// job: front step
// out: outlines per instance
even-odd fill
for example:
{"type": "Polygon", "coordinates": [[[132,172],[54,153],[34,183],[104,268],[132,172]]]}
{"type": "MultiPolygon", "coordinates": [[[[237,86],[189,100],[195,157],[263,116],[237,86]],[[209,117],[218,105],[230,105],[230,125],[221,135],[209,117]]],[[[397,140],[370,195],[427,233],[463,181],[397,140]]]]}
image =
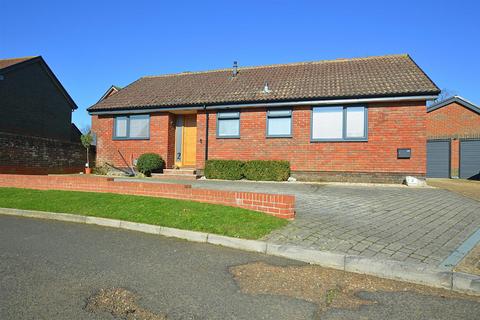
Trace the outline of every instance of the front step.
{"type": "Polygon", "coordinates": [[[183,168],[181,169],[165,169],[163,170],[163,174],[170,175],[195,175],[196,171],[195,169],[191,169],[183,168]]]}
{"type": "Polygon", "coordinates": [[[162,174],[156,173],[152,173],[152,178],[162,179],[181,180],[196,180],[197,178],[196,172],[195,169],[187,169],[183,168],[181,169],[164,169],[162,174]]]}

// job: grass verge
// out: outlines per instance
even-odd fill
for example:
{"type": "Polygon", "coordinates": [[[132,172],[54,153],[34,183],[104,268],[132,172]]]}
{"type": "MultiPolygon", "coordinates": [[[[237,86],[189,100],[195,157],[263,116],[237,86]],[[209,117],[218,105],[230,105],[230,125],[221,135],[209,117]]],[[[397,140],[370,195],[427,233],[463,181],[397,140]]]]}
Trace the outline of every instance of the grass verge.
{"type": "Polygon", "coordinates": [[[123,220],[188,230],[200,231],[234,237],[250,239],[258,239],[276,229],[285,226],[289,221],[257,212],[240,208],[182,200],[103,193],[80,192],[51,190],[44,191],[30,189],[10,188],[0,188],[0,207],[63,213],[68,213],[123,220]]]}

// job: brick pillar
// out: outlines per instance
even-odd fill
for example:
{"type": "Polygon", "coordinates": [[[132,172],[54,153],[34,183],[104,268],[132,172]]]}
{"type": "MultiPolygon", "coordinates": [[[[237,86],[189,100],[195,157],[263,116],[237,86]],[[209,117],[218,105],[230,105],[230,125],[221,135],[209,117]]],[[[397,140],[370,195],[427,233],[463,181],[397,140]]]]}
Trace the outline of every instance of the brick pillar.
{"type": "Polygon", "coordinates": [[[451,141],[451,178],[458,177],[459,173],[459,154],[460,152],[459,139],[455,138],[454,137],[451,141]]]}

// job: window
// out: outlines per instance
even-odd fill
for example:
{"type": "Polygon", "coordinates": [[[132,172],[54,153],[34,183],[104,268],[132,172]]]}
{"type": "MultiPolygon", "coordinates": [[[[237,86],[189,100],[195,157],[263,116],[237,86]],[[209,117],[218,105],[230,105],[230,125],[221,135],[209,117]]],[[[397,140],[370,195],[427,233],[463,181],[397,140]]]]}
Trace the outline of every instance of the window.
{"type": "Polygon", "coordinates": [[[292,133],[292,110],[269,110],[267,113],[267,137],[291,137],[292,133]]]}
{"type": "Polygon", "coordinates": [[[312,113],[312,122],[311,137],[313,141],[344,141],[367,140],[367,109],[362,106],[355,106],[347,107],[335,106],[333,107],[314,107],[312,113]]]}
{"type": "Polygon", "coordinates": [[[114,139],[149,139],[150,119],[150,115],[134,115],[130,116],[121,116],[115,117],[114,126],[114,139]]]}
{"type": "Polygon", "coordinates": [[[240,114],[237,110],[237,112],[227,111],[229,112],[217,112],[217,138],[240,138],[240,114]]]}
{"type": "Polygon", "coordinates": [[[149,136],[149,116],[130,116],[129,133],[129,137],[132,138],[148,138],[149,136]]]}
{"type": "Polygon", "coordinates": [[[115,132],[114,136],[118,138],[127,138],[128,134],[127,129],[128,131],[128,117],[116,117],[115,120],[115,132]]]}

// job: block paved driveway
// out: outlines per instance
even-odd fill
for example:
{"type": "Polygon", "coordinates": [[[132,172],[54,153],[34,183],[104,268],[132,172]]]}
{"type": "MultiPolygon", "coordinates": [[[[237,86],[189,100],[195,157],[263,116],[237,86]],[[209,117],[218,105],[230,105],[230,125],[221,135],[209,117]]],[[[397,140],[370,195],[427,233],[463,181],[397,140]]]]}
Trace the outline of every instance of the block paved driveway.
{"type": "Polygon", "coordinates": [[[284,228],[267,235],[264,239],[274,243],[296,245],[316,249],[372,257],[438,265],[472,234],[480,227],[480,202],[445,190],[429,188],[410,188],[402,186],[380,186],[280,183],[263,183],[200,180],[192,182],[184,182],[196,187],[215,189],[295,194],[297,218],[284,228]]]}

